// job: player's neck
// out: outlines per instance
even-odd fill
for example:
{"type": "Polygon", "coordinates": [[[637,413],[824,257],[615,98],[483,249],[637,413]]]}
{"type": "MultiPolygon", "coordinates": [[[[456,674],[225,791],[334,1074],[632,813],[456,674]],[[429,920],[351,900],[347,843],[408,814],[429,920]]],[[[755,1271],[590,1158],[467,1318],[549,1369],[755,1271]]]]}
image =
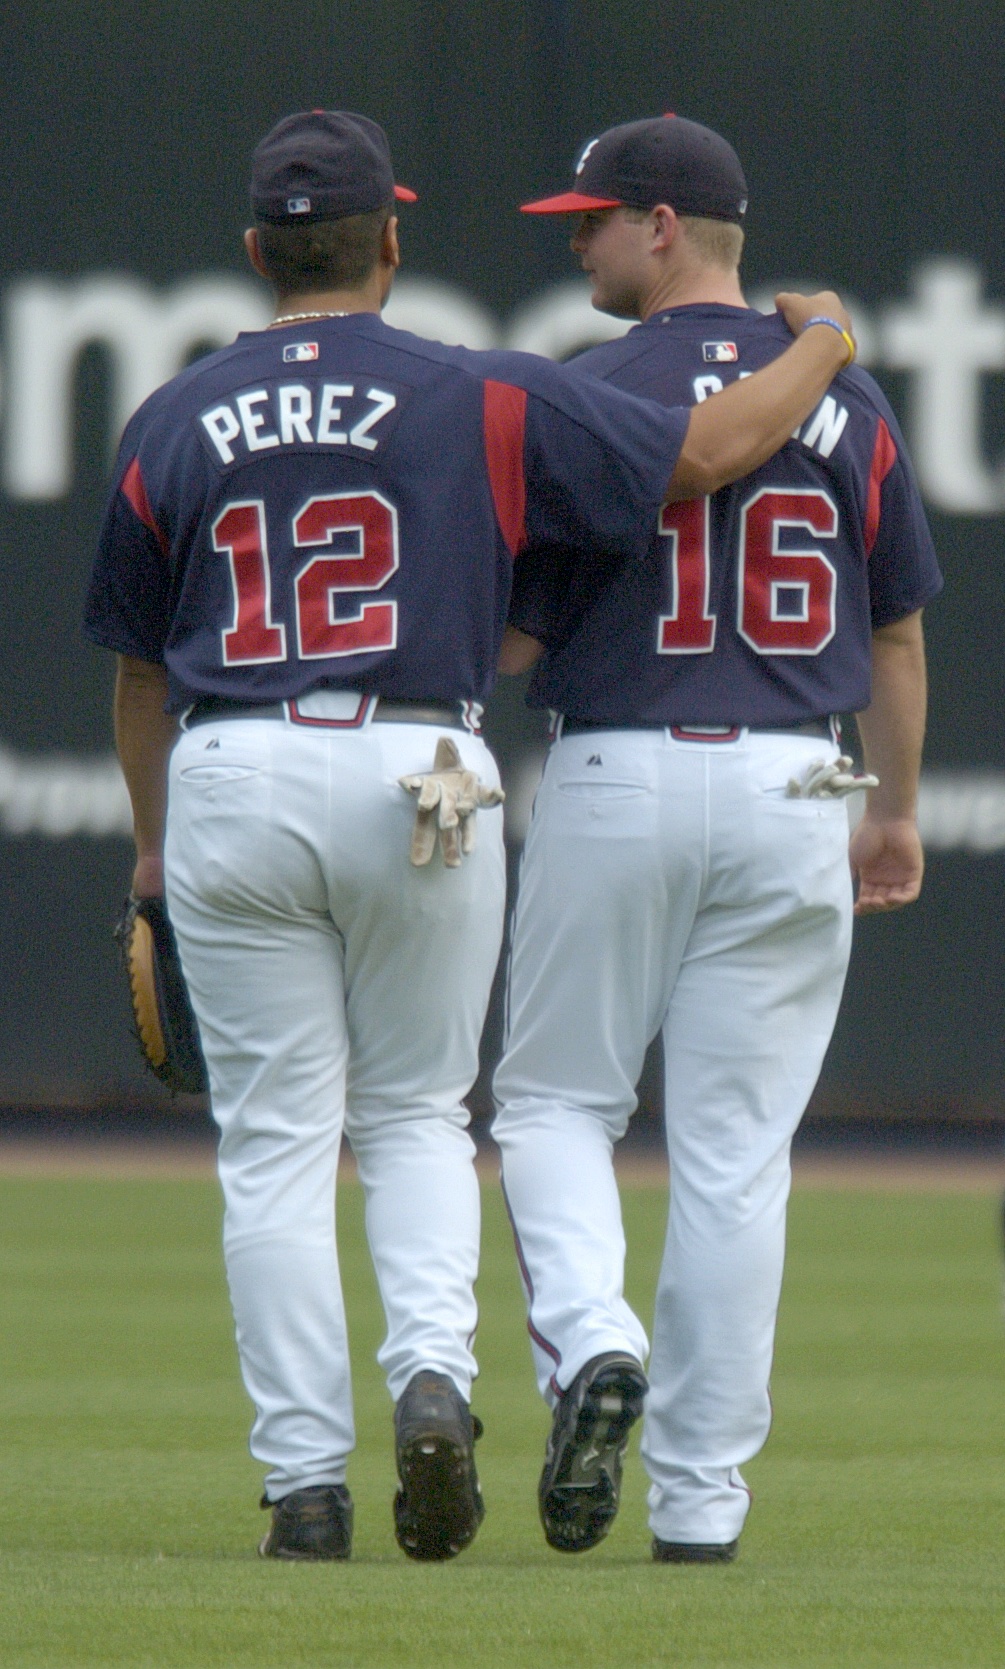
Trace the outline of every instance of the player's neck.
{"type": "Polygon", "coordinates": [[[277,300],[274,322],[278,322],[284,318],[296,318],[363,313],[380,313],[380,304],[375,299],[363,298],[359,292],[331,291],[327,292],[307,292],[280,296],[277,300]]]}
{"type": "Polygon", "coordinates": [[[656,313],[673,307],[698,304],[721,305],[743,308],[747,306],[740,284],[738,272],[710,266],[700,266],[664,274],[642,300],[639,316],[643,321],[656,313]]]}
{"type": "Polygon", "coordinates": [[[379,314],[386,298],[388,285],[382,284],[379,269],[359,288],[301,292],[280,293],[277,297],[275,319],[293,316],[311,315],[368,313],[379,314]]]}

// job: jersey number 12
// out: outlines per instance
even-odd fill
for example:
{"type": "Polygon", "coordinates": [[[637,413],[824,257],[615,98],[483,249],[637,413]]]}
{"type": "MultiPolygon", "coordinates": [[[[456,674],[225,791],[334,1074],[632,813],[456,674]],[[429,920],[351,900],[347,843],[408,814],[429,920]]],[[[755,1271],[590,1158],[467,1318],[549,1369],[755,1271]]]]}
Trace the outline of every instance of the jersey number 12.
{"type": "MultiPolygon", "coordinates": [[[[292,543],[297,550],[331,546],[334,534],[348,535],[357,548],[348,554],[310,556],[295,575],[294,589],[297,653],[301,660],[335,658],[395,648],[397,640],[397,603],[394,599],[361,602],[354,613],[335,617],[335,602],[339,594],[379,591],[399,566],[397,515],[394,507],[375,490],[309,498],[292,519],[292,543]]],[[[229,502],[211,528],[214,550],[228,557],[234,597],[233,623],[222,632],[223,664],[229,666],[284,662],[287,658],[286,627],[273,619],[265,508],[261,499],[229,502]]]]}

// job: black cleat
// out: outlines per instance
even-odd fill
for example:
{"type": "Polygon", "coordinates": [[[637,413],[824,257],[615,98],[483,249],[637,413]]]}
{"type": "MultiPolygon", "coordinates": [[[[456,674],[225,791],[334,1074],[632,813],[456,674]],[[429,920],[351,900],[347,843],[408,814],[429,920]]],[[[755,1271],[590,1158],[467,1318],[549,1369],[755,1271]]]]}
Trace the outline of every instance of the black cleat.
{"type": "Polygon", "coordinates": [[[295,1490],[274,1504],[263,1497],[261,1506],[273,1510],[271,1527],[260,1543],[258,1551],[262,1557],[302,1561],[345,1560],[350,1558],[353,1526],[353,1503],[346,1485],[320,1485],[295,1490]]]}
{"type": "Polygon", "coordinates": [[[592,1548],[606,1536],[618,1511],[623,1460],[631,1427],[641,1415],[648,1384],[641,1366],[633,1357],[613,1352],[597,1356],[586,1364],[563,1395],[554,1412],[538,1494],[541,1520],[548,1544],[559,1551],[578,1552],[592,1548]]]}
{"type": "Polygon", "coordinates": [[[682,1543],[665,1542],[654,1536],[652,1544],[653,1561],[678,1564],[702,1564],[734,1562],[738,1551],[738,1539],[726,1544],[682,1543]]]}
{"type": "Polygon", "coordinates": [[[431,1371],[421,1371],[409,1383],[395,1409],[396,1462],[401,1485],[394,1502],[395,1533],[400,1547],[412,1559],[439,1562],[456,1556],[472,1542],[485,1513],[475,1466],[473,1446],[482,1429],[450,1377],[431,1371]]]}

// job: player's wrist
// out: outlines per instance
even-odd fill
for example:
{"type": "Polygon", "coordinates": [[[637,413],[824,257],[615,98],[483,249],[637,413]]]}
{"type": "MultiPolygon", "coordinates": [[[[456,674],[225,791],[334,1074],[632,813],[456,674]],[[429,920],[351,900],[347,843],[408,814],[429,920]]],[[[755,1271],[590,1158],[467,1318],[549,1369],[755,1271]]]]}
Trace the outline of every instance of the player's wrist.
{"type": "Polygon", "coordinates": [[[161,897],[164,893],[164,875],[163,856],[161,852],[139,851],[133,873],[131,889],[134,897],[161,897]]]}
{"type": "Polygon", "coordinates": [[[917,834],[917,806],[906,807],[901,804],[887,805],[874,803],[882,789],[867,792],[865,810],[859,822],[858,827],[864,825],[917,834]]]}
{"type": "Polygon", "coordinates": [[[852,363],[856,357],[857,347],[854,338],[849,330],[837,319],[825,314],[817,314],[807,320],[803,328],[803,333],[813,328],[824,326],[829,328],[838,333],[845,345],[846,357],[843,362],[842,368],[852,363]]]}

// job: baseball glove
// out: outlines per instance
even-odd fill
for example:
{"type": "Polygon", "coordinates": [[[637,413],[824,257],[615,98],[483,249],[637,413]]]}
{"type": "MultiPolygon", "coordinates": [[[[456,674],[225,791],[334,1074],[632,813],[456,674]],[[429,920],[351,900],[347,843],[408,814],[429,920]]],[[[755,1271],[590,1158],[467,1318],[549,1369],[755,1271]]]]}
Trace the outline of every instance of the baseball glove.
{"type": "Polygon", "coordinates": [[[114,931],[129,982],[136,1037],[147,1065],[173,1093],[204,1093],[209,1087],[197,1029],[164,899],[129,897],[114,931]]]}
{"type": "Polygon", "coordinates": [[[857,791],[871,789],[879,786],[879,780],[875,775],[864,773],[856,774],[853,769],[853,762],[850,756],[840,755],[835,761],[828,763],[821,759],[812,760],[801,778],[789,778],[786,792],[788,797],[801,798],[844,798],[857,791]]]}
{"type": "Polygon", "coordinates": [[[417,796],[417,809],[409,857],[415,867],[428,864],[434,852],[438,835],[446,867],[460,867],[463,855],[471,852],[475,845],[475,814],[478,808],[499,805],[505,797],[501,789],[484,785],[475,771],[465,769],[453,739],[440,736],[437,741],[432,772],[403,776],[398,780],[403,789],[417,796]]]}

